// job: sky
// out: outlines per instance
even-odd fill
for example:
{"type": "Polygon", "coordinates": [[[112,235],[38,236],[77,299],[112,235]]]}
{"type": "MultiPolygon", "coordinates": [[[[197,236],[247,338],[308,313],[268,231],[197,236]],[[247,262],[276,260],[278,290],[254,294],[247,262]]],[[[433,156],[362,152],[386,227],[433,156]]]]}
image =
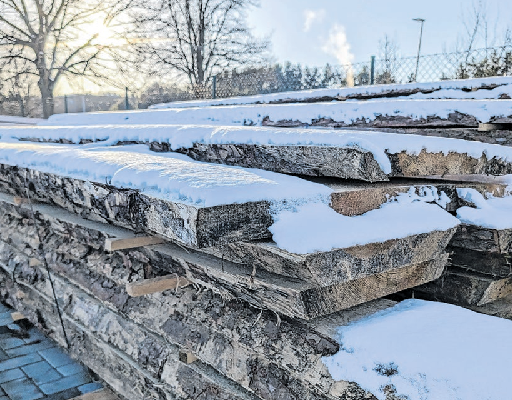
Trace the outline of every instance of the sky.
{"type": "MultiPolygon", "coordinates": [[[[259,36],[271,35],[272,47],[275,61],[280,62],[288,61],[320,67],[326,63],[339,63],[343,60],[354,62],[368,61],[372,55],[379,55],[379,42],[386,34],[398,44],[400,56],[413,56],[417,55],[420,24],[411,19],[416,18],[425,18],[422,47],[422,53],[427,54],[440,53],[445,49],[453,51],[458,38],[464,31],[463,21],[471,16],[472,0],[304,0],[260,0],[261,7],[248,11],[248,22],[253,29],[253,33],[259,36]]],[[[512,27],[511,0],[486,0],[487,15],[490,37],[495,30],[499,38],[504,37],[504,31],[508,26],[512,27]]],[[[479,39],[479,47],[486,47],[483,35],[479,39]]]]}

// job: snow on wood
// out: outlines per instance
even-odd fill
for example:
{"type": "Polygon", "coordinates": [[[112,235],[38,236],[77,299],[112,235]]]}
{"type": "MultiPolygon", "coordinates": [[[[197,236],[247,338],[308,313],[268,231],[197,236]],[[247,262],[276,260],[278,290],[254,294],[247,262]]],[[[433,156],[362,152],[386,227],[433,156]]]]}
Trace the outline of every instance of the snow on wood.
{"type": "Polygon", "coordinates": [[[0,125],[36,125],[45,121],[44,119],[32,118],[9,116],[0,115],[0,125]]]}
{"type": "Polygon", "coordinates": [[[393,385],[396,390],[396,397],[407,396],[412,400],[432,399],[441,400],[461,399],[468,400],[501,400],[508,397],[512,388],[509,378],[512,345],[509,339],[512,334],[512,321],[478,314],[455,306],[418,300],[407,300],[391,308],[349,325],[340,327],[337,336],[342,348],[338,354],[323,359],[334,379],[355,382],[381,400],[386,399],[385,388],[393,385]]]}
{"type": "Polygon", "coordinates": [[[311,102],[328,99],[337,100],[405,96],[412,98],[450,98],[473,99],[489,99],[498,98],[503,94],[512,94],[512,79],[508,77],[493,77],[461,80],[451,80],[428,83],[418,83],[396,84],[365,86],[350,88],[320,89],[305,91],[288,92],[210,100],[202,100],[168,103],[153,105],[149,109],[181,108],[264,103],[288,102],[311,102]]]}
{"type": "Polygon", "coordinates": [[[485,199],[483,195],[474,189],[464,189],[458,189],[458,195],[474,207],[463,207],[457,210],[457,216],[463,223],[478,226],[485,228],[502,230],[503,229],[512,229],[512,196],[508,196],[501,198],[493,198],[485,199]]]}
{"type": "Polygon", "coordinates": [[[60,114],[52,116],[44,125],[56,126],[69,125],[149,124],[200,124],[246,126],[272,126],[289,127],[312,126],[337,127],[353,126],[374,127],[429,126],[457,126],[478,127],[478,123],[499,122],[512,122],[512,100],[396,100],[392,99],[367,102],[336,102],[304,104],[254,105],[222,106],[211,108],[197,108],[129,111],[125,112],[70,114],[60,114]]]}
{"type": "Polygon", "coordinates": [[[380,209],[374,210],[360,216],[348,217],[337,213],[331,208],[323,204],[309,204],[299,207],[296,212],[286,210],[281,212],[274,217],[275,223],[269,228],[273,235],[273,239],[279,247],[293,253],[302,254],[320,251],[327,251],[337,248],[346,248],[369,243],[381,243],[391,239],[398,239],[413,235],[435,231],[446,231],[455,227],[460,223],[457,219],[436,205],[426,203],[408,198],[395,202],[383,204],[380,209]],[[395,223],[400,220],[400,224],[395,223]]]}
{"type": "Polygon", "coordinates": [[[104,146],[120,143],[149,143],[155,151],[180,151],[197,160],[265,169],[277,172],[315,176],[330,176],[374,182],[387,180],[387,176],[431,178],[449,180],[492,180],[492,176],[512,174],[512,148],[478,142],[446,138],[367,131],[359,131],[304,129],[283,129],[263,127],[225,127],[186,125],[155,126],[151,125],[131,126],[90,126],[42,127],[23,129],[0,129],[2,140],[23,139],[62,141],[77,143],[84,141],[101,141],[104,146]]]}

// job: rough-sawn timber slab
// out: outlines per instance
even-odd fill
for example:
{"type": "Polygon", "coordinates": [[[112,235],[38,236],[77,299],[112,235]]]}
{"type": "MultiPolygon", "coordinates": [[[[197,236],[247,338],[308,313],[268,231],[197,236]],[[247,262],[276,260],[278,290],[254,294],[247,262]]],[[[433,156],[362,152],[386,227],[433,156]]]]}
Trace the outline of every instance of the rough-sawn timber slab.
{"type": "Polygon", "coordinates": [[[279,248],[271,242],[242,242],[214,247],[204,250],[220,258],[244,265],[292,278],[296,278],[322,286],[343,283],[399,268],[419,264],[441,257],[454,233],[455,228],[445,231],[437,231],[409,236],[404,238],[389,240],[383,243],[373,243],[342,249],[334,249],[330,251],[305,254],[294,254],[279,248]]]}
{"type": "MultiPolygon", "coordinates": [[[[437,278],[442,272],[446,259],[444,253],[439,254],[435,261],[418,258],[410,260],[415,263],[384,271],[378,271],[346,282],[322,285],[318,283],[283,276],[260,269],[254,270],[252,265],[236,264],[195,249],[170,243],[162,245],[148,246],[157,258],[164,261],[159,267],[165,275],[176,274],[185,277],[192,282],[249,302],[259,308],[266,308],[287,316],[304,319],[310,319],[354,306],[389,294],[425,283],[437,278]]],[[[120,258],[117,252],[105,252],[100,244],[95,252],[101,252],[106,257],[100,266],[82,259],[73,261],[73,266],[50,262],[50,267],[60,273],[67,270],[67,278],[75,280],[87,290],[92,287],[101,288],[105,293],[97,296],[109,298],[108,293],[117,293],[116,298],[127,298],[124,282],[113,282],[111,275],[105,275],[103,264],[113,263],[108,259],[115,257],[120,258]],[[119,286],[114,291],[113,284],[119,286]]],[[[112,227],[106,224],[84,220],[64,210],[46,205],[35,205],[34,209],[37,219],[71,232],[76,231],[91,231],[90,237],[104,238],[112,235],[112,227]]],[[[4,195],[0,203],[5,212],[18,215],[17,219],[5,218],[15,224],[24,219],[30,221],[31,211],[24,206],[17,206],[4,195]]],[[[13,246],[0,241],[0,248],[6,263],[10,263],[8,272],[12,274],[15,267],[14,261],[10,262],[16,253],[26,249],[16,250],[13,246]]],[[[30,254],[21,258],[19,262],[26,268],[30,266],[30,254]]],[[[3,230],[15,230],[17,225],[12,227],[5,225],[3,230]]],[[[30,269],[40,269],[42,266],[32,265],[30,269]]],[[[49,256],[53,258],[52,252],[47,248],[49,256]]],[[[89,256],[95,259],[91,248],[89,256]]],[[[445,232],[444,236],[450,236],[450,232],[445,232]]],[[[38,239],[27,237],[26,240],[38,239]]]]}
{"type": "Polygon", "coordinates": [[[34,170],[0,164],[0,189],[15,196],[26,196],[26,185],[32,200],[57,205],[86,219],[108,223],[133,230],[138,233],[158,234],[165,238],[200,248],[231,241],[264,239],[272,237],[267,228],[272,224],[268,201],[261,201],[238,204],[230,204],[208,207],[196,206],[159,199],[132,189],[121,189],[111,185],[89,182],[34,170]]]}
{"type": "MultiPolygon", "coordinates": [[[[191,147],[177,150],[195,160],[237,166],[257,168],[282,173],[309,176],[319,176],[375,182],[382,182],[394,177],[483,182],[492,182],[494,177],[512,174],[512,163],[496,158],[488,158],[485,153],[476,158],[465,153],[449,152],[447,154],[430,152],[424,149],[419,154],[411,154],[404,150],[398,153],[386,152],[391,164],[391,173],[386,175],[382,170],[371,152],[351,147],[321,146],[315,145],[307,146],[258,145],[254,144],[195,144],[191,147]]],[[[149,147],[155,151],[169,151],[169,145],[152,142],[149,147]]]]}

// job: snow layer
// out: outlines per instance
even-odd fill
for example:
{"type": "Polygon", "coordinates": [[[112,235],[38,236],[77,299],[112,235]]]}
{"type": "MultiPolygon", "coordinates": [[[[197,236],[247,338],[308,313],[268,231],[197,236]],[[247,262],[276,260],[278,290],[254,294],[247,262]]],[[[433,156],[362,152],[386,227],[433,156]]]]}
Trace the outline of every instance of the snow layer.
{"type": "Polygon", "coordinates": [[[99,183],[109,183],[116,187],[137,189],[156,197],[176,202],[206,207],[227,204],[266,200],[277,202],[285,200],[299,204],[307,202],[329,202],[331,190],[325,186],[293,177],[261,170],[222,166],[194,161],[185,156],[171,153],[158,155],[150,151],[143,145],[112,148],[108,147],[57,145],[26,143],[10,143],[0,142],[0,163],[29,168],[41,171],[99,183]]]}
{"type": "Polygon", "coordinates": [[[0,115],[0,125],[2,124],[23,125],[35,125],[43,122],[46,120],[34,118],[29,118],[12,116],[8,116],[0,115]]]}
{"type": "Polygon", "coordinates": [[[511,88],[501,87],[497,88],[496,91],[484,90],[478,91],[478,94],[464,92],[460,89],[471,89],[493,84],[504,85],[512,85],[512,77],[494,77],[490,78],[485,78],[461,80],[451,80],[429,83],[415,83],[363,86],[352,88],[319,89],[306,91],[284,92],[278,93],[211,100],[201,100],[181,102],[165,103],[151,106],[150,109],[201,107],[224,105],[233,105],[263,103],[267,103],[287,99],[293,99],[300,100],[323,97],[345,97],[353,95],[366,95],[379,94],[385,92],[401,91],[419,89],[425,91],[433,90],[438,91],[444,91],[442,95],[444,96],[448,95],[453,97],[436,97],[436,92],[429,94],[419,98],[481,98],[488,99],[497,98],[502,93],[510,93],[511,88]],[[466,97],[466,95],[474,95],[479,97],[466,97]]]}
{"type": "Polygon", "coordinates": [[[455,227],[460,223],[457,219],[434,203],[429,205],[426,201],[435,201],[446,202],[442,195],[433,194],[434,190],[425,190],[423,197],[417,196],[412,187],[409,193],[398,197],[392,201],[382,205],[380,209],[373,210],[360,216],[349,217],[337,213],[326,204],[308,204],[301,207],[296,212],[290,211],[283,211],[274,218],[276,222],[269,228],[278,247],[293,253],[304,254],[319,251],[329,251],[336,248],[344,248],[371,243],[377,243],[423,233],[447,230],[455,227]]]}
{"type": "Polygon", "coordinates": [[[457,217],[464,223],[491,229],[512,229],[512,196],[508,196],[501,198],[493,198],[485,199],[484,196],[474,189],[457,189],[459,197],[474,205],[477,208],[467,207],[462,207],[457,210],[457,217]]]}
{"type": "Polygon", "coordinates": [[[483,123],[489,122],[492,117],[505,117],[512,116],[512,101],[502,100],[404,100],[389,99],[374,101],[335,102],[306,104],[249,105],[231,106],[221,106],[213,108],[181,108],[157,110],[71,114],[58,114],[53,116],[41,125],[65,126],[76,125],[137,124],[198,124],[243,126],[252,125],[261,125],[264,118],[269,117],[271,121],[291,120],[309,123],[314,120],[324,118],[348,124],[358,121],[372,121],[381,116],[408,117],[419,119],[435,116],[445,119],[451,113],[457,112],[473,116],[483,123]]]}
{"type": "Polygon", "coordinates": [[[512,148],[510,147],[457,139],[388,133],[372,131],[358,131],[326,129],[287,129],[260,127],[233,127],[200,125],[112,125],[110,126],[43,126],[18,128],[10,127],[0,128],[0,135],[4,141],[9,139],[36,138],[51,140],[65,139],[78,144],[82,139],[101,140],[105,146],[124,141],[168,143],[173,150],[192,147],[193,143],[215,144],[299,145],[349,147],[356,147],[373,153],[374,157],[384,172],[388,174],[391,172],[391,164],[386,152],[393,154],[405,151],[410,154],[417,154],[424,150],[431,153],[464,153],[471,157],[478,159],[485,153],[488,159],[495,158],[512,163],[512,148]]]}
{"type": "Polygon", "coordinates": [[[452,305],[415,300],[407,300],[387,310],[382,311],[348,326],[339,328],[339,339],[342,349],[338,354],[323,359],[334,379],[356,382],[364,389],[370,391],[380,400],[386,397],[381,389],[387,385],[394,385],[399,395],[408,395],[410,400],[501,400],[510,398],[512,383],[510,379],[512,352],[512,321],[480,314],[452,305]]]}
{"type": "Polygon", "coordinates": [[[480,90],[467,92],[452,88],[441,89],[432,93],[418,93],[408,96],[402,96],[398,98],[405,99],[405,98],[412,99],[473,99],[477,100],[492,99],[499,99],[502,94],[505,94],[512,98],[512,83],[504,86],[500,86],[490,90],[480,90]]]}

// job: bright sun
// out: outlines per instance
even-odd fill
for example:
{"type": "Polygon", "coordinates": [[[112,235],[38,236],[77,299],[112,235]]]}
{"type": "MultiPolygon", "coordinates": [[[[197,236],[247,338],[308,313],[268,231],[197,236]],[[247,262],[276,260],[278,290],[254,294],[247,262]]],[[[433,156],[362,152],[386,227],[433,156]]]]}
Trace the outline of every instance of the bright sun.
{"type": "Polygon", "coordinates": [[[116,38],[116,33],[112,28],[105,25],[103,20],[101,18],[90,22],[83,30],[89,34],[97,35],[94,41],[95,44],[102,45],[106,46],[119,45],[120,39],[116,38]]]}

